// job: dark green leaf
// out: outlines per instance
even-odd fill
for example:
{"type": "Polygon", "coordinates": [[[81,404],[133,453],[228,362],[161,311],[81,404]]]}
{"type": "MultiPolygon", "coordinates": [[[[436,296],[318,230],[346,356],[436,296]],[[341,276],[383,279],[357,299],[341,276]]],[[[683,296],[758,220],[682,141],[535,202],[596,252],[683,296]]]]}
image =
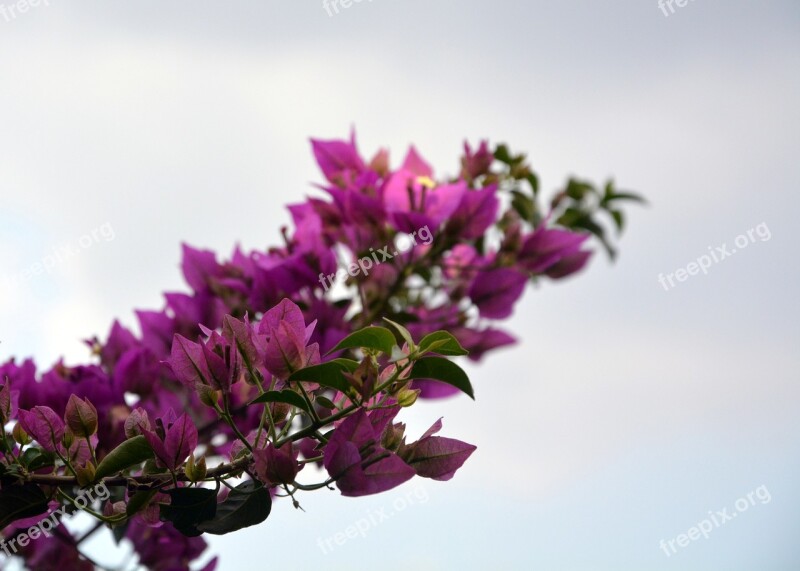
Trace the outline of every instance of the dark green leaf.
{"type": "Polygon", "coordinates": [[[613,180],[608,180],[605,186],[603,196],[602,202],[605,202],[607,199],[615,194],[615,184],[613,180]]]}
{"type": "Polygon", "coordinates": [[[398,331],[400,335],[406,342],[410,349],[414,347],[413,339],[410,333],[404,326],[400,324],[390,320],[384,317],[384,320],[390,324],[398,331]]]}
{"type": "Polygon", "coordinates": [[[21,460],[25,465],[29,471],[35,471],[45,467],[53,466],[55,463],[55,455],[51,452],[35,447],[30,447],[21,455],[21,460]]]}
{"type": "Polygon", "coordinates": [[[533,224],[535,217],[536,207],[533,199],[529,196],[518,190],[512,190],[511,192],[512,196],[511,205],[520,216],[524,220],[533,224]]]}
{"type": "Polygon", "coordinates": [[[349,335],[333,348],[328,354],[344,349],[366,348],[380,351],[387,354],[391,353],[392,348],[395,344],[395,338],[391,331],[383,327],[371,326],[355,332],[349,335]]]}
{"type": "Polygon", "coordinates": [[[224,501],[218,505],[216,515],[210,520],[201,523],[196,527],[201,531],[217,535],[221,535],[233,532],[249,526],[256,525],[266,520],[271,510],[271,497],[269,491],[259,483],[248,481],[235,487],[224,501]]]}
{"type": "Polygon", "coordinates": [[[288,381],[297,381],[314,382],[326,387],[333,388],[341,391],[346,392],[350,386],[348,382],[342,375],[342,371],[347,371],[352,372],[348,365],[341,361],[356,362],[347,360],[334,360],[329,362],[305,368],[295,372],[289,377],[288,381]]]}
{"type": "Polygon", "coordinates": [[[446,331],[437,331],[425,336],[421,341],[419,345],[419,349],[421,353],[434,352],[444,355],[457,356],[467,355],[469,352],[463,348],[455,337],[450,333],[446,331]]]}
{"type": "Polygon", "coordinates": [[[48,498],[37,484],[30,483],[19,485],[5,485],[0,491],[0,530],[16,520],[32,517],[44,513],[48,510],[48,498]]]}
{"type": "Polygon", "coordinates": [[[535,173],[531,172],[527,174],[526,179],[531,186],[534,196],[538,195],[539,187],[539,181],[538,177],[535,173]]]}
{"type": "Polygon", "coordinates": [[[315,398],[315,402],[319,405],[329,410],[332,410],[337,408],[335,404],[331,400],[324,396],[318,395],[315,398]]]}
{"type": "Polygon", "coordinates": [[[621,192],[623,193],[616,193],[609,196],[604,197],[603,202],[605,204],[610,202],[614,200],[624,200],[637,202],[642,203],[646,203],[646,200],[642,196],[632,193],[621,192]]]}
{"type": "Polygon", "coordinates": [[[622,192],[624,193],[616,193],[613,197],[614,200],[625,200],[646,203],[646,200],[641,196],[637,194],[633,193],[628,193],[622,192]]]}
{"type": "Polygon", "coordinates": [[[586,217],[586,213],[579,209],[572,207],[568,207],[564,212],[557,220],[556,223],[567,228],[573,228],[576,222],[586,217]]]}
{"type": "Polygon", "coordinates": [[[605,248],[610,258],[614,259],[616,255],[616,251],[606,237],[605,229],[596,222],[590,216],[586,216],[574,222],[573,227],[579,229],[584,229],[589,231],[597,237],[605,248]]]}
{"type": "Polygon", "coordinates": [[[557,219],[557,224],[572,229],[587,230],[596,236],[600,241],[612,260],[616,255],[616,251],[608,240],[606,236],[604,228],[594,221],[589,214],[578,209],[574,208],[569,208],[557,219]]]}
{"type": "Polygon", "coordinates": [[[153,457],[153,452],[143,435],[139,435],[127,440],[123,442],[103,458],[98,465],[95,474],[96,481],[102,478],[139,464],[153,457]]]}
{"type": "Polygon", "coordinates": [[[624,216],[622,211],[615,210],[608,211],[613,218],[618,231],[622,232],[624,225],[624,216]]]}
{"type": "Polygon", "coordinates": [[[124,524],[120,525],[118,524],[113,527],[111,531],[116,544],[119,545],[125,537],[127,532],[130,521],[126,521],[124,524]]]}
{"type": "Polygon", "coordinates": [[[167,491],[171,498],[170,505],[160,504],[160,516],[163,521],[170,521],[176,529],[184,535],[189,537],[200,536],[203,532],[197,527],[200,523],[210,520],[215,517],[217,510],[217,491],[204,488],[177,488],[167,491]]]}
{"type": "Polygon", "coordinates": [[[301,395],[289,389],[285,389],[281,391],[268,391],[258,397],[249,403],[250,404],[273,402],[279,402],[286,403],[310,413],[309,405],[301,395]]]}
{"type": "Polygon", "coordinates": [[[461,390],[474,400],[474,392],[467,375],[458,365],[447,359],[439,357],[428,357],[419,360],[414,363],[410,374],[410,378],[417,379],[432,379],[441,381],[451,385],[461,390]]]}
{"type": "Polygon", "coordinates": [[[494,155],[495,159],[510,165],[512,162],[512,157],[507,145],[503,144],[499,144],[496,148],[494,155]]]}
{"type": "Polygon", "coordinates": [[[595,192],[594,187],[590,184],[572,179],[570,179],[567,186],[565,193],[567,196],[575,200],[581,200],[590,193],[595,192]]]}
{"type": "Polygon", "coordinates": [[[0,489],[4,486],[13,484],[18,481],[22,475],[24,468],[17,464],[8,465],[0,463],[0,489]]]}

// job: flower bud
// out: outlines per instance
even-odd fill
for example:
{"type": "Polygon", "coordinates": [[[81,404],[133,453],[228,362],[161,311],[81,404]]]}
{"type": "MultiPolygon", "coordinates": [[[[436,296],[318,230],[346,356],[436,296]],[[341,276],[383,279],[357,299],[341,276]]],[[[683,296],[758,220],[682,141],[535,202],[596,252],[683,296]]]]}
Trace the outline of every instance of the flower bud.
{"type": "Polygon", "coordinates": [[[413,405],[416,401],[421,391],[418,389],[403,389],[397,394],[397,399],[399,406],[404,407],[409,407],[413,405]]]}
{"type": "Polygon", "coordinates": [[[82,487],[85,487],[91,484],[94,480],[96,470],[94,464],[88,461],[84,467],[79,467],[75,468],[75,473],[78,484],[82,487]]]}
{"type": "Polygon", "coordinates": [[[406,427],[404,423],[397,423],[388,425],[382,437],[382,446],[388,450],[395,450],[402,444],[404,437],[404,432],[406,427]]]}
{"type": "Polygon", "coordinates": [[[291,410],[291,405],[284,403],[278,402],[269,403],[270,408],[270,412],[274,422],[279,423],[284,421],[288,416],[291,410]]]}
{"type": "Polygon", "coordinates": [[[193,455],[189,455],[187,462],[184,469],[185,473],[189,480],[195,483],[202,480],[206,477],[207,471],[205,456],[202,456],[199,460],[195,460],[193,455]]]}
{"type": "Polygon", "coordinates": [[[199,397],[202,403],[210,407],[214,408],[218,407],[220,397],[222,396],[222,392],[218,390],[215,390],[209,386],[201,385],[197,387],[199,397]]]}
{"type": "Polygon", "coordinates": [[[68,450],[71,448],[74,441],[75,436],[69,427],[67,427],[64,432],[62,440],[63,446],[68,450]]]}
{"type": "Polygon", "coordinates": [[[348,380],[351,387],[365,400],[371,396],[378,378],[378,370],[371,358],[366,356],[352,374],[343,372],[343,376],[348,380]]]}
{"type": "Polygon", "coordinates": [[[124,430],[127,440],[141,434],[145,431],[149,431],[152,429],[147,412],[143,408],[137,407],[129,414],[124,423],[124,430]]]}
{"type": "Polygon", "coordinates": [[[30,437],[25,431],[18,421],[14,426],[12,430],[12,435],[15,441],[22,446],[29,444],[32,441],[30,437]]]}
{"type": "Polygon", "coordinates": [[[11,418],[13,407],[11,394],[10,383],[6,380],[5,384],[0,387],[0,426],[5,425],[11,418]]]}
{"type": "Polygon", "coordinates": [[[67,403],[64,417],[67,425],[75,436],[87,438],[97,432],[98,424],[97,409],[86,399],[81,399],[72,393],[67,403]]]}
{"type": "Polygon", "coordinates": [[[378,173],[379,175],[384,176],[388,174],[390,169],[389,158],[389,152],[385,149],[380,149],[372,159],[369,164],[370,169],[378,173]]]}

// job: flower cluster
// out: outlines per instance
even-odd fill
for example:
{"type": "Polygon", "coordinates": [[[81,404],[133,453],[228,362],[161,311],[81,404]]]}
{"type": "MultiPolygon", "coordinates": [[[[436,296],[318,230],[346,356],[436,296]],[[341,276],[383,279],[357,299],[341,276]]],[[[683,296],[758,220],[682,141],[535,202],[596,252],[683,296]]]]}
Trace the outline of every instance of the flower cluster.
{"type": "MultiPolygon", "coordinates": [[[[606,213],[620,231],[624,218],[617,204],[639,197],[571,179],[543,211],[538,202],[539,182],[523,155],[514,155],[502,144],[492,152],[484,141],[475,150],[466,143],[457,175],[440,178],[412,146],[399,167],[392,169],[385,149],[366,161],[351,140],[311,141],[324,181],[321,195],[288,207],[294,227],[282,229],[283,245],[247,253],[237,247],[228,260],[220,261],[214,252],[184,246],[181,266],[191,293],[166,292],[163,310],[137,311],[138,335],[115,320],[105,340],[88,340],[95,362],[73,367],[60,362],[39,376],[32,360],[0,364],[0,507],[0,529],[6,539],[60,505],[84,510],[133,543],[141,564],[151,569],[186,569],[204,550],[203,533],[228,533],[266,520],[275,496],[287,496],[297,507],[299,492],[334,486],[346,497],[384,492],[415,476],[450,480],[476,447],[439,434],[441,419],[417,440],[409,442],[397,415],[420,398],[436,398],[463,392],[473,397],[471,381],[450,357],[466,356],[474,360],[515,340],[495,323],[510,316],[528,281],[565,278],[584,267],[592,254],[584,244],[594,234],[613,255],[609,237],[597,217],[606,213]],[[423,228],[429,238],[395,248],[367,271],[349,272],[342,287],[329,288],[324,279],[423,228]],[[80,489],[100,483],[113,489],[107,501],[90,506],[74,505],[80,489]]],[[[20,554],[38,569],[85,566],[77,541],[62,526],[58,534],[31,542],[20,554]]]]}

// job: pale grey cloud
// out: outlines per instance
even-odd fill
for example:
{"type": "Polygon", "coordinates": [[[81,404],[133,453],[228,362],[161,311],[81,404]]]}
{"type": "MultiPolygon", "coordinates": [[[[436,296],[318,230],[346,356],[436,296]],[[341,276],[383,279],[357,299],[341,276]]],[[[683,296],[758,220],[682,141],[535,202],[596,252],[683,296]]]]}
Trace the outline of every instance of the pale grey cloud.
{"type": "MultiPolygon", "coordinates": [[[[388,144],[396,161],[412,141],[444,172],[453,172],[462,137],[492,137],[529,151],[548,191],[574,173],[597,180],[614,175],[619,185],[646,193],[653,206],[634,210],[619,262],[610,268],[599,255],[588,273],[573,281],[541,288],[522,303],[512,323],[523,344],[474,369],[478,401],[455,400],[412,410],[409,431],[420,433],[443,411],[447,433],[476,441],[480,449],[451,483],[430,486],[431,502],[328,558],[309,553],[308,565],[346,568],[358,552],[377,557],[396,542],[406,527],[427,530],[417,553],[398,556],[395,568],[470,569],[463,545],[503,551],[506,568],[621,569],[619,553],[630,553],[630,569],[668,569],[679,564],[660,553],[657,542],[762,483],[775,495],[769,507],[681,553],[680,569],[704,569],[710,560],[731,569],[790,567],[799,495],[787,482],[798,469],[796,349],[799,335],[793,214],[798,208],[798,76],[800,11],[793,2],[754,3],[696,0],[666,19],[655,2],[510,2],[379,0],[360,3],[330,19],[319,2],[87,2],[80,5],[52,2],[0,25],[0,264],[16,273],[58,246],[108,221],[117,236],[48,273],[0,292],[0,357],[34,355],[46,364],[64,353],[72,362],[86,357],[79,338],[105,331],[114,315],[132,324],[132,308],[159,306],[161,290],[183,288],[177,267],[180,240],[229,252],[238,239],[248,248],[272,244],[288,218],[278,205],[302,199],[318,176],[310,156],[307,136],[343,136],[355,124],[365,153],[388,144]],[[760,222],[769,224],[773,237],[667,293],[657,283],[658,272],[670,272],[760,222]]],[[[270,563],[284,564],[304,547],[295,534],[322,535],[353,520],[352,512],[381,505],[382,497],[353,501],[323,494],[308,496],[305,515],[281,504],[265,527],[213,541],[229,570],[246,561],[246,547],[267,537],[278,547],[270,563]]]]}

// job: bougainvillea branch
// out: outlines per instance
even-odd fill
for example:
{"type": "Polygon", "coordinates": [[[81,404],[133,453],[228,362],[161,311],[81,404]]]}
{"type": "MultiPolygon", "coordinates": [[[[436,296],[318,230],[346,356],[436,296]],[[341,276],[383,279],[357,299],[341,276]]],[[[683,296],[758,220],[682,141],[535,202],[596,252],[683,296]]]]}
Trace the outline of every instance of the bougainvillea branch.
{"type": "Polygon", "coordinates": [[[399,167],[392,169],[385,149],[365,161],[351,140],[312,141],[312,149],[324,177],[318,195],[288,207],[294,227],[281,229],[282,245],[245,254],[238,246],[228,260],[220,261],[213,252],[184,246],[181,266],[191,293],[167,293],[161,311],[137,311],[139,335],[115,321],[105,339],[89,339],[93,362],[71,367],[61,362],[39,375],[31,360],[0,365],[0,421],[4,428],[0,446],[0,549],[37,569],[90,569],[94,566],[65,527],[49,534],[57,515],[84,511],[133,544],[140,568],[186,570],[205,548],[202,533],[225,534],[263,522],[270,514],[274,497],[290,497],[296,508],[302,493],[331,488],[346,496],[361,496],[389,490],[416,476],[449,481],[475,450],[475,446],[443,435],[440,418],[417,440],[410,441],[397,415],[421,399],[435,399],[463,392],[474,399],[473,385],[456,361],[464,356],[474,360],[515,340],[496,323],[510,316],[528,281],[563,278],[581,270],[592,256],[585,243],[593,234],[612,257],[616,253],[603,218],[621,232],[624,220],[620,204],[640,197],[572,179],[542,208],[538,178],[526,160],[500,144],[492,152],[484,141],[475,150],[466,144],[456,176],[440,178],[412,146],[399,167]]]}

